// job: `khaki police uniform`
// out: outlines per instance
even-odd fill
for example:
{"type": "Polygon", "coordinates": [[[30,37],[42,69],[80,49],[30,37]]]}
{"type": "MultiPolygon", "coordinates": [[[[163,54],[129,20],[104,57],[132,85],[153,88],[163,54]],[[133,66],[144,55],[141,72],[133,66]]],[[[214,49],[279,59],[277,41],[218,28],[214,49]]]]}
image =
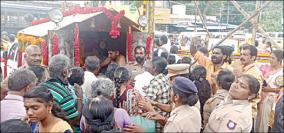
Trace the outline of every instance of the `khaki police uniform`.
{"type": "Polygon", "coordinates": [[[185,74],[189,74],[189,70],[190,66],[189,64],[170,64],[172,65],[167,65],[167,68],[168,72],[167,77],[171,78],[169,77],[185,74]]]}
{"type": "Polygon", "coordinates": [[[208,123],[205,128],[204,132],[250,132],[252,128],[252,112],[251,103],[248,102],[248,100],[232,100],[230,98],[226,99],[224,103],[222,103],[214,109],[210,116],[208,123]]]}
{"type": "Polygon", "coordinates": [[[218,89],[216,94],[214,95],[205,102],[203,109],[203,125],[206,125],[208,122],[208,118],[209,120],[210,115],[215,108],[222,102],[220,101],[223,101],[228,94],[228,90],[220,89],[218,89]]]}
{"type": "Polygon", "coordinates": [[[196,107],[187,105],[181,105],[173,110],[170,115],[170,118],[168,119],[166,124],[164,128],[164,132],[200,132],[201,126],[201,117],[200,112],[196,107]]]}

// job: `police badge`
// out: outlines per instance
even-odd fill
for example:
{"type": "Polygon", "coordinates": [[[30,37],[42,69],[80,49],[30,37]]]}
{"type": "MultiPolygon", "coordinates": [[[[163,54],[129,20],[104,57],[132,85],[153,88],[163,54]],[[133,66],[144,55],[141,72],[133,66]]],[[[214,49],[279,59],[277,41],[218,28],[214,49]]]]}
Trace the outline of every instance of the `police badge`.
{"type": "Polygon", "coordinates": [[[233,130],[234,130],[237,124],[238,123],[232,122],[234,121],[229,120],[227,124],[228,129],[233,130]]]}

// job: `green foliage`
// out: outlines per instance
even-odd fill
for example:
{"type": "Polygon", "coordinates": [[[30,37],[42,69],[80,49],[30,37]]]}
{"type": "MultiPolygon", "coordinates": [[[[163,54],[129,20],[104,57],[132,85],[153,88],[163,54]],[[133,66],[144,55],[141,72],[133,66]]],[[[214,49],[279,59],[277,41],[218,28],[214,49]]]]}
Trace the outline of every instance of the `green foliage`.
{"type": "Polygon", "coordinates": [[[131,1],[131,4],[135,5],[138,9],[139,8],[143,5],[143,1],[142,0],[140,1],[131,1]]]}
{"type": "MultiPolygon", "coordinates": [[[[202,13],[203,13],[207,3],[209,2],[209,6],[207,10],[206,15],[211,16],[217,16],[217,19],[221,20],[221,23],[227,23],[227,18],[229,24],[233,24],[238,25],[243,22],[245,18],[233,5],[233,4],[227,1],[219,0],[215,0],[217,1],[198,1],[198,6],[202,13]],[[229,14],[228,12],[229,9],[229,14]]],[[[283,16],[283,1],[272,1],[268,6],[263,9],[259,18],[259,24],[265,31],[270,32],[274,32],[272,31],[278,32],[283,30],[282,23],[281,23],[283,16]]],[[[244,10],[250,14],[252,14],[255,10],[255,5],[256,1],[237,1],[237,2],[244,10]]],[[[190,15],[194,15],[195,13],[195,5],[193,1],[189,2],[183,2],[186,6],[186,14],[190,15]]],[[[247,29],[251,29],[252,23],[248,22],[243,26],[247,29]]],[[[262,6],[265,2],[267,1],[260,1],[262,6]]],[[[184,1],[178,1],[181,3],[184,1]]]]}

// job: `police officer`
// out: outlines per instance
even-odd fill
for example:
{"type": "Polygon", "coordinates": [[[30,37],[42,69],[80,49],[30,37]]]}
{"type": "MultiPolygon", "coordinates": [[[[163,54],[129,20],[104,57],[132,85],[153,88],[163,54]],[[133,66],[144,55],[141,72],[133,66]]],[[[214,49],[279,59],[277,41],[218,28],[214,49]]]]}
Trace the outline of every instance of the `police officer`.
{"type": "Polygon", "coordinates": [[[250,132],[252,128],[253,123],[252,120],[252,111],[251,104],[249,101],[253,99],[257,96],[260,86],[259,81],[258,83],[257,79],[250,75],[243,75],[237,79],[231,86],[229,92],[229,96],[225,99],[224,103],[222,103],[214,109],[209,118],[208,124],[206,126],[204,132],[250,132]]]}
{"type": "Polygon", "coordinates": [[[178,76],[174,79],[172,88],[170,96],[171,96],[171,100],[175,105],[174,109],[171,111],[171,115],[168,119],[155,112],[150,112],[146,113],[146,116],[151,119],[155,120],[162,124],[165,124],[164,128],[164,132],[200,132],[201,126],[201,117],[200,112],[198,108],[194,106],[197,103],[198,99],[198,94],[197,96],[198,91],[196,87],[192,81],[187,78],[178,76]]]}
{"type": "Polygon", "coordinates": [[[224,69],[220,71],[217,76],[217,83],[219,88],[218,89],[215,95],[214,95],[205,102],[203,110],[203,123],[204,127],[208,122],[208,118],[209,120],[210,115],[215,108],[223,101],[228,94],[232,83],[234,82],[235,78],[234,73],[227,69],[224,69]]]}

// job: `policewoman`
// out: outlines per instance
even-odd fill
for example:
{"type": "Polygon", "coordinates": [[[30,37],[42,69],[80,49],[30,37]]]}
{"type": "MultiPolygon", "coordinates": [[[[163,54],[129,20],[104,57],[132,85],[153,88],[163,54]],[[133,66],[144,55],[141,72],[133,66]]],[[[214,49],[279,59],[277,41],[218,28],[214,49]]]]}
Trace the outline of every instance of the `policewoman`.
{"type": "Polygon", "coordinates": [[[175,103],[175,107],[172,111],[168,120],[164,128],[164,132],[199,132],[201,128],[201,117],[200,112],[198,108],[194,106],[198,101],[198,94],[197,96],[198,91],[196,87],[192,81],[184,77],[176,77],[174,80],[172,88],[171,95],[170,93],[172,103],[175,103]]]}
{"type": "Polygon", "coordinates": [[[208,123],[205,128],[204,132],[250,132],[252,128],[253,123],[252,120],[252,111],[251,104],[249,101],[254,99],[257,95],[260,87],[260,85],[256,78],[250,75],[243,75],[237,79],[231,86],[230,88],[228,97],[225,99],[223,103],[222,103],[214,109],[209,118],[208,123]]]}
{"type": "Polygon", "coordinates": [[[169,118],[164,117],[157,113],[153,113],[147,112],[148,113],[147,117],[151,119],[153,119],[157,121],[163,125],[165,125],[163,131],[164,132],[200,132],[201,126],[201,117],[200,112],[198,108],[194,106],[197,103],[198,99],[198,94],[197,96],[198,91],[196,87],[192,81],[187,78],[179,76],[176,76],[173,82],[172,89],[170,95],[172,104],[173,103],[174,103],[174,107],[170,114],[169,118]]]}

